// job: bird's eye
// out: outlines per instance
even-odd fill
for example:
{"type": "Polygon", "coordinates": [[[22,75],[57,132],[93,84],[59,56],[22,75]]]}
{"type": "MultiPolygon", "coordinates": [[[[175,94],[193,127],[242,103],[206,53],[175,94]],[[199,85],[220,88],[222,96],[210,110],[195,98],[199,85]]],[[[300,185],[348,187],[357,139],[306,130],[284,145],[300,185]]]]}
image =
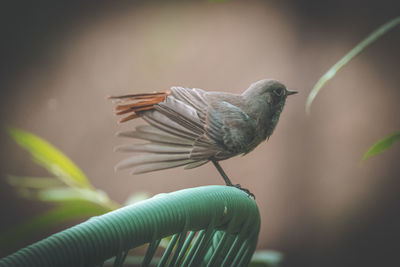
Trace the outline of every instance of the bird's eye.
{"type": "Polygon", "coordinates": [[[281,88],[277,88],[279,89],[276,89],[273,91],[275,95],[280,96],[284,95],[283,94],[283,89],[281,88]]]}

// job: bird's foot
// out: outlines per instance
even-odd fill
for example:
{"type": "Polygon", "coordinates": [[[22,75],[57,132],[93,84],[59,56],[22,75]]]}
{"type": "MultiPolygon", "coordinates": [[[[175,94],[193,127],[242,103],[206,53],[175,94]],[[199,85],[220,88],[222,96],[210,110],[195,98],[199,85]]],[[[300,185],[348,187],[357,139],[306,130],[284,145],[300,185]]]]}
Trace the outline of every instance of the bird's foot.
{"type": "Polygon", "coordinates": [[[255,201],[255,196],[254,194],[250,192],[251,191],[245,188],[242,188],[240,184],[238,184],[232,185],[234,184],[230,185],[231,186],[239,189],[243,191],[248,194],[248,196],[254,199],[255,201]]]}

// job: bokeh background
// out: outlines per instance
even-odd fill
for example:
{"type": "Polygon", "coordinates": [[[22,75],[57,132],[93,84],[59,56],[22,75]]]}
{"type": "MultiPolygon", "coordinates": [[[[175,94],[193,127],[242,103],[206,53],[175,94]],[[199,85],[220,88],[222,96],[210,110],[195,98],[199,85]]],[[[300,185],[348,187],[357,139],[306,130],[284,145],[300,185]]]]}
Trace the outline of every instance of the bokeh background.
{"type": "MultiPolygon", "coordinates": [[[[396,28],[363,52],[328,83],[313,104],[311,116],[307,116],[304,110],[305,100],[312,87],[322,74],[370,32],[392,18],[399,15],[400,5],[398,1],[294,1],[231,1],[213,2],[205,1],[95,1],[4,1],[1,8],[0,113],[1,128],[10,125],[30,131],[46,139],[59,148],[80,166],[95,186],[107,192],[111,198],[122,203],[132,193],[142,191],[154,194],[203,185],[222,184],[222,179],[211,164],[192,170],[180,168],[131,177],[129,171],[114,173],[113,166],[128,155],[113,152],[113,147],[130,141],[113,136],[116,131],[132,128],[138,122],[119,125],[105,96],[167,89],[174,85],[240,93],[254,81],[265,78],[278,79],[300,94],[289,98],[273,137],[248,155],[227,160],[222,165],[233,181],[249,189],[255,194],[263,218],[258,248],[282,251],[286,255],[286,266],[397,266],[400,243],[400,149],[398,145],[360,165],[360,159],[368,147],[384,136],[400,129],[399,103],[400,97],[400,27],[396,28]]],[[[0,131],[0,195],[1,229],[5,230],[45,210],[47,206],[20,199],[3,178],[8,174],[46,176],[46,171],[32,163],[28,154],[17,146],[5,132],[0,131]]],[[[50,230],[20,244],[20,247],[49,235],[50,230]]]]}

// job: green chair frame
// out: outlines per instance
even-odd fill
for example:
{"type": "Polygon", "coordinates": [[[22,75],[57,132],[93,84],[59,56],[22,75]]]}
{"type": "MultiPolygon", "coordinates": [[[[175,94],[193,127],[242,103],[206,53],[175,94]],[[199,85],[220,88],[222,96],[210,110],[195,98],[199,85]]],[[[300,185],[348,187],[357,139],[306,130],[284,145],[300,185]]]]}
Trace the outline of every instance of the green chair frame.
{"type": "Polygon", "coordinates": [[[112,266],[122,266],[130,249],[150,243],[140,265],[149,266],[162,238],[173,236],[156,266],[247,266],[255,250],[260,227],[260,220],[259,211],[255,201],[244,192],[233,187],[215,185],[186,189],[170,193],[157,195],[149,199],[119,209],[100,216],[93,217],[82,223],[53,235],[18,251],[0,260],[0,266],[102,266],[104,262],[114,257],[112,266]]]}

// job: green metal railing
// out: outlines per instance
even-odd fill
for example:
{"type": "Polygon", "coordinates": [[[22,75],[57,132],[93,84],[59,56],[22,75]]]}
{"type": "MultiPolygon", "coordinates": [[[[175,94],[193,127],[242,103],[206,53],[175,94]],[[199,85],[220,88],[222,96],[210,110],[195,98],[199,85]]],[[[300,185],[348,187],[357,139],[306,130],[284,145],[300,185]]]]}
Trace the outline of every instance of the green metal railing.
{"type": "Polygon", "coordinates": [[[122,266],[130,249],[149,243],[148,248],[140,266],[149,266],[162,238],[172,236],[168,246],[163,252],[162,257],[158,262],[158,266],[247,266],[255,250],[260,226],[260,218],[258,208],[254,200],[248,197],[246,193],[233,187],[223,186],[203,186],[155,196],[152,198],[91,219],[87,221],[58,233],[22,249],[0,260],[0,266],[101,266],[107,260],[114,257],[114,266],[122,266]]]}

